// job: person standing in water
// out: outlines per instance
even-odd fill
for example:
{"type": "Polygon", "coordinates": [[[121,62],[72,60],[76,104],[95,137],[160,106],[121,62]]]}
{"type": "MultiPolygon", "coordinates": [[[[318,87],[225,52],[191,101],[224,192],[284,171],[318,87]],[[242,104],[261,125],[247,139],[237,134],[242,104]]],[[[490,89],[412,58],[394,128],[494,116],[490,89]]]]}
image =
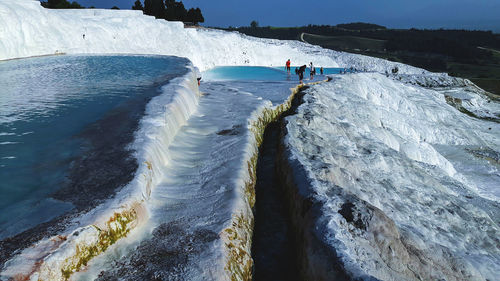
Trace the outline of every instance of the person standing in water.
{"type": "Polygon", "coordinates": [[[320,67],[320,74],[323,75],[324,73],[324,71],[323,67],[320,67]]]}
{"type": "Polygon", "coordinates": [[[300,84],[303,84],[303,76],[305,71],[307,67],[308,66],[304,65],[302,66],[298,69],[298,73],[300,82],[300,84]]]}
{"type": "Polygon", "coordinates": [[[313,79],[315,73],[315,69],[312,62],[310,62],[310,80],[314,80],[313,79]]]}
{"type": "Polygon", "coordinates": [[[291,62],[289,58],[286,62],[286,69],[288,74],[290,74],[291,68],[291,62]]]}

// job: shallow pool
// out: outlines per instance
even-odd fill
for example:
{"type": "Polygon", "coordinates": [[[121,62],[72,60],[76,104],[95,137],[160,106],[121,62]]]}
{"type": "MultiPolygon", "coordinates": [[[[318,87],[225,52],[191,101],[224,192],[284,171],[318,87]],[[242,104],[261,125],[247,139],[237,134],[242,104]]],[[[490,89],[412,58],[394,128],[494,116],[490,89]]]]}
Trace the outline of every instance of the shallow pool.
{"type": "Polygon", "coordinates": [[[207,71],[203,72],[203,80],[210,81],[216,81],[245,80],[268,81],[276,81],[285,80],[289,77],[286,72],[275,68],[266,67],[250,66],[222,66],[220,67],[216,67],[207,71]]]}
{"type": "MultiPolygon", "coordinates": [[[[284,68],[280,67],[243,66],[222,66],[220,67],[216,67],[202,73],[203,81],[250,81],[248,80],[257,81],[298,81],[298,77],[294,71],[295,67],[292,67],[292,71],[288,74],[284,68]]],[[[341,73],[340,72],[344,69],[340,68],[324,68],[324,75],[341,73]]],[[[321,78],[320,69],[316,67],[317,79],[321,78]]],[[[305,73],[305,78],[309,79],[309,67],[305,73]]]]}

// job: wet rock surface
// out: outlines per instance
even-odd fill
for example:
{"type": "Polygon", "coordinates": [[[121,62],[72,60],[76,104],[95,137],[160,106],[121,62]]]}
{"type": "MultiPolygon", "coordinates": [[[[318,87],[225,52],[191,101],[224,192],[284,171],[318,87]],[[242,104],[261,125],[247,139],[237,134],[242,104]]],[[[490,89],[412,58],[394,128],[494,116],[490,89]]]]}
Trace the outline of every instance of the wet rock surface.
{"type": "Polygon", "coordinates": [[[120,280],[185,280],[186,266],[211,244],[215,240],[219,238],[218,234],[210,230],[202,228],[189,229],[182,221],[175,221],[174,222],[161,224],[153,232],[151,238],[142,242],[137,248],[131,256],[126,259],[114,261],[113,269],[101,272],[97,280],[105,281],[120,280]]]}

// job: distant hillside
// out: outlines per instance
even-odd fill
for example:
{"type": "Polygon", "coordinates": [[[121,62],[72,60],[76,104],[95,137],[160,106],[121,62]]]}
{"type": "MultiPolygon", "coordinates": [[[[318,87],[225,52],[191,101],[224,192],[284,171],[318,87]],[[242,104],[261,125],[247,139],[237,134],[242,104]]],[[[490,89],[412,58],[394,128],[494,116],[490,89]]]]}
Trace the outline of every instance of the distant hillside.
{"type": "Polygon", "coordinates": [[[340,24],[336,25],[336,27],[349,30],[375,30],[386,29],[386,27],[380,25],[368,23],[358,22],[354,23],[340,24]]]}
{"type": "Polygon", "coordinates": [[[373,39],[369,38],[354,36],[326,36],[306,33],[302,33],[301,39],[306,42],[316,45],[319,45],[325,48],[338,50],[349,51],[353,50],[360,51],[377,51],[382,52],[385,50],[386,40],[373,39]]]}

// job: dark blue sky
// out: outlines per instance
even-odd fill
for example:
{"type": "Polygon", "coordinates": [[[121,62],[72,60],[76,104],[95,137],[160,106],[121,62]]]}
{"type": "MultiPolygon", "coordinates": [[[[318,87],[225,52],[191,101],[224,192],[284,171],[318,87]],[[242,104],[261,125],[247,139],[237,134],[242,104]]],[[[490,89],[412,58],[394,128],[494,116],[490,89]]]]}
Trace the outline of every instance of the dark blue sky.
{"type": "MultiPolygon", "coordinates": [[[[249,0],[245,1],[237,0],[184,0],[185,8],[200,7],[206,19],[205,26],[248,26],[252,20],[258,21],[261,26],[298,26],[310,24],[335,24],[361,21],[379,24],[395,28],[407,28],[411,27],[422,28],[451,28],[486,29],[500,32],[500,0],[343,0],[249,0]]],[[[123,9],[129,9],[136,0],[75,0],[85,6],[94,6],[100,8],[109,8],[115,5],[123,9]]]]}

